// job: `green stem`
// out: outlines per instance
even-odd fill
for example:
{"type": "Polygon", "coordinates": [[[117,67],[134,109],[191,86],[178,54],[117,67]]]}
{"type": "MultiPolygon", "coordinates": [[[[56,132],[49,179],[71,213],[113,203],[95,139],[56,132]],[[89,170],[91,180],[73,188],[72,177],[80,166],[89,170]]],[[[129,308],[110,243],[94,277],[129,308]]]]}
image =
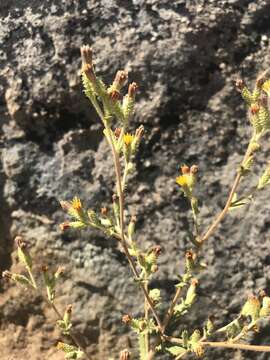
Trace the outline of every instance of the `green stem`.
{"type": "Polygon", "coordinates": [[[146,360],[147,358],[146,342],[145,335],[143,334],[138,334],[139,347],[140,355],[140,360],[146,360]]]}
{"type": "Polygon", "coordinates": [[[32,284],[34,289],[37,290],[37,285],[35,279],[31,270],[28,266],[26,268],[30,278],[32,284]]]}

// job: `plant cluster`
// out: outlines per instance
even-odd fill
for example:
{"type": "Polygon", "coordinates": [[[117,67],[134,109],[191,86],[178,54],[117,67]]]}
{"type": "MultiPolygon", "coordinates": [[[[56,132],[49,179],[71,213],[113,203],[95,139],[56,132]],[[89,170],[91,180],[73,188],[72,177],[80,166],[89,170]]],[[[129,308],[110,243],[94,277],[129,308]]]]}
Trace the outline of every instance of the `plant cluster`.
{"type": "MultiPolygon", "coordinates": [[[[130,123],[134,110],[135,98],[138,88],[136,83],[129,84],[127,94],[123,97],[121,93],[128,80],[128,74],[124,71],[118,71],[111,85],[107,87],[96,74],[92,58],[92,49],[88,46],[81,46],[82,64],[82,81],[85,94],[95,109],[104,126],[103,133],[110,149],[115,173],[115,192],[109,205],[100,210],[88,209],[76,195],[71,201],[60,201],[62,208],[68,213],[70,220],[60,224],[62,231],[70,228],[81,229],[90,227],[97,229],[118,241],[127,259],[134,280],[143,297],[143,309],[141,317],[135,317],[130,314],[123,314],[122,322],[132,328],[138,337],[138,347],[141,360],[152,360],[157,353],[167,353],[176,359],[184,358],[188,353],[198,357],[203,357],[207,348],[219,347],[255,351],[270,352],[270,346],[249,345],[244,341],[249,333],[258,331],[261,320],[270,317],[270,297],[263,291],[249,297],[236,318],[219,329],[210,314],[208,320],[199,328],[192,329],[178,328],[172,333],[169,325],[191,311],[194,304],[198,297],[198,274],[204,270],[206,266],[203,261],[203,245],[215,231],[230,210],[245,206],[252,200],[258,191],[262,191],[270,182],[270,165],[266,165],[265,170],[258,178],[256,187],[244,194],[237,195],[239,185],[243,178],[251,176],[256,155],[261,149],[260,141],[270,128],[270,114],[268,105],[270,94],[270,82],[264,74],[257,79],[254,90],[250,91],[241,79],[236,81],[236,87],[246,102],[251,130],[250,140],[242,160],[236,171],[236,175],[224,207],[205,231],[201,230],[199,202],[195,193],[199,169],[197,165],[188,166],[183,164],[180,168],[180,173],[176,178],[176,185],[189,202],[194,225],[189,249],[185,254],[185,269],[183,274],[179,274],[179,281],[175,287],[175,294],[166,312],[162,313],[160,289],[151,288],[151,280],[159,270],[158,260],[162,253],[161,246],[153,246],[148,249],[141,249],[136,240],[136,217],[125,215],[125,200],[128,195],[127,184],[135,166],[134,160],[144,133],[142,125],[133,132],[129,132],[130,123]]],[[[72,306],[68,305],[63,315],[57,309],[55,303],[56,286],[63,271],[62,267],[53,272],[46,266],[42,266],[42,270],[47,302],[58,316],[57,325],[62,333],[70,338],[70,342],[59,342],[58,349],[64,352],[66,359],[92,358],[81,344],[72,327],[72,306]]],[[[17,274],[5,271],[3,276],[35,291],[42,292],[36,281],[32,271],[32,260],[25,242],[21,237],[16,237],[19,261],[25,266],[26,274],[17,274]]],[[[137,354],[132,354],[126,349],[120,353],[120,360],[136,359],[137,354]]]]}

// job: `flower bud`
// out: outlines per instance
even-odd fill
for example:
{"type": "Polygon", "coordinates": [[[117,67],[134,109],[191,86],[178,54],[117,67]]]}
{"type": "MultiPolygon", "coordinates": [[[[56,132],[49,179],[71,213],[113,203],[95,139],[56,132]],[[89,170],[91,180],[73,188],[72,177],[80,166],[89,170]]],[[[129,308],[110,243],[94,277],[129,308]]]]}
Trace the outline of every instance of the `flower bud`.
{"type": "Polygon", "coordinates": [[[15,244],[16,242],[18,248],[17,249],[18,257],[20,261],[26,268],[26,269],[31,270],[32,268],[32,259],[30,254],[28,250],[27,249],[27,245],[26,243],[21,236],[16,236],[15,240],[15,244]]]}
{"type": "Polygon", "coordinates": [[[190,169],[190,173],[194,175],[197,174],[199,169],[197,165],[192,165],[190,169]]]}
{"type": "Polygon", "coordinates": [[[270,316],[270,297],[266,296],[264,296],[262,300],[262,306],[260,310],[260,317],[266,317],[270,316]]]}
{"type": "Polygon", "coordinates": [[[59,277],[62,276],[65,270],[66,269],[62,266],[59,266],[57,270],[54,275],[55,279],[61,278],[59,277]]]}
{"type": "Polygon", "coordinates": [[[241,314],[245,316],[251,316],[251,317],[253,321],[257,319],[258,319],[259,315],[260,307],[260,303],[259,299],[255,296],[250,296],[246,303],[244,305],[242,309],[241,314]]]}
{"type": "Polygon", "coordinates": [[[183,175],[185,174],[189,174],[190,172],[190,168],[186,165],[182,165],[181,167],[181,171],[183,175]]]}
{"type": "Polygon", "coordinates": [[[191,306],[195,301],[197,296],[196,291],[198,284],[198,280],[196,279],[192,279],[191,284],[189,287],[187,292],[185,301],[186,305],[191,306]]]}
{"type": "Polygon", "coordinates": [[[128,236],[131,240],[135,232],[135,228],[136,218],[137,217],[133,216],[132,215],[131,220],[128,226],[128,236]]]}
{"type": "Polygon", "coordinates": [[[192,251],[193,250],[190,250],[186,252],[185,257],[186,262],[185,263],[186,268],[187,272],[192,272],[194,270],[195,266],[195,262],[196,256],[192,251]]]}

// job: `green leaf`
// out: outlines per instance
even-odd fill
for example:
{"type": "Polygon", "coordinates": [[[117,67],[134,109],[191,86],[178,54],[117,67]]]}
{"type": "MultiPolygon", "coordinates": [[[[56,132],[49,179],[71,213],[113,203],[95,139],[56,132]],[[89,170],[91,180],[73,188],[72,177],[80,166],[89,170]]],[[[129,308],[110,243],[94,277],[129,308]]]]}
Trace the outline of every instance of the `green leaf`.
{"type": "Polygon", "coordinates": [[[167,351],[171,354],[175,356],[177,356],[186,352],[187,350],[185,348],[178,346],[170,346],[172,347],[167,347],[166,350],[167,351]]]}
{"type": "Polygon", "coordinates": [[[250,195],[247,197],[240,197],[238,200],[236,192],[233,196],[232,202],[229,208],[229,210],[233,210],[237,208],[240,208],[244,206],[249,204],[250,203],[252,199],[252,195],[250,195]]]}

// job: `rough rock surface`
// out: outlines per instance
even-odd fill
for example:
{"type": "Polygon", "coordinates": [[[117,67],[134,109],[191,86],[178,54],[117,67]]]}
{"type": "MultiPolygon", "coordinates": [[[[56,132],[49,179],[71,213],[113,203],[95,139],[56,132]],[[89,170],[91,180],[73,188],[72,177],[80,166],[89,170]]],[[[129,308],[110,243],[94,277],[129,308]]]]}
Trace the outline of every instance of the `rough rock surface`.
{"type": "MultiPolygon", "coordinates": [[[[183,250],[190,248],[185,231],[190,218],[187,205],[173,182],[181,162],[196,163],[200,166],[200,197],[202,201],[202,223],[205,227],[222,206],[248,138],[248,124],[243,103],[234,88],[233,81],[239,74],[248,81],[253,82],[257,73],[270,67],[270,3],[266,0],[256,2],[247,0],[174,0],[78,0],[12,0],[0,2],[0,202],[0,268],[18,269],[13,240],[16,234],[22,234],[31,244],[38,268],[43,263],[66,265],[67,270],[59,295],[58,305],[63,308],[69,302],[75,306],[75,326],[85,337],[94,359],[117,358],[117,352],[129,344],[127,329],[120,322],[121,314],[129,312],[137,314],[141,311],[137,305],[141,299],[131,278],[127,263],[115,243],[96,232],[75,232],[61,233],[58,226],[65,218],[57,201],[79,195],[89,207],[100,207],[110,200],[113,178],[108,150],[95,114],[82,94],[79,73],[80,64],[79,47],[86,42],[94,47],[97,71],[109,82],[118,68],[125,68],[140,85],[134,125],[145,124],[146,135],[137,160],[137,170],[130,182],[128,204],[138,218],[138,241],[146,248],[153,244],[160,244],[166,248],[160,262],[160,270],[153,284],[161,287],[163,298],[171,297],[176,276],[183,266],[183,250]]],[[[250,207],[230,215],[204,248],[204,253],[209,265],[201,280],[200,299],[191,316],[193,326],[200,325],[211,312],[224,323],[238,312],[247,295],[261,288],[270,290],[269,219],[269,191],[264,191],[250,207]]],[[[39,297],[2,282],[0,300],[1,353],[3,359],[39,360],[44,359],[63,359],[54,347],[60,335],[53,327],[53,315],[39,297]]],[[[209,352],[208,359],[268,359],[267,355],[228,352],[209,352]]],[[[258,173],[270,154],[268,142],[264,142],[264,153],[259,158],[255,168],[258,173]]],[[[266,327],[255,342],[268,342],[270,329],[266,327]]]]}

